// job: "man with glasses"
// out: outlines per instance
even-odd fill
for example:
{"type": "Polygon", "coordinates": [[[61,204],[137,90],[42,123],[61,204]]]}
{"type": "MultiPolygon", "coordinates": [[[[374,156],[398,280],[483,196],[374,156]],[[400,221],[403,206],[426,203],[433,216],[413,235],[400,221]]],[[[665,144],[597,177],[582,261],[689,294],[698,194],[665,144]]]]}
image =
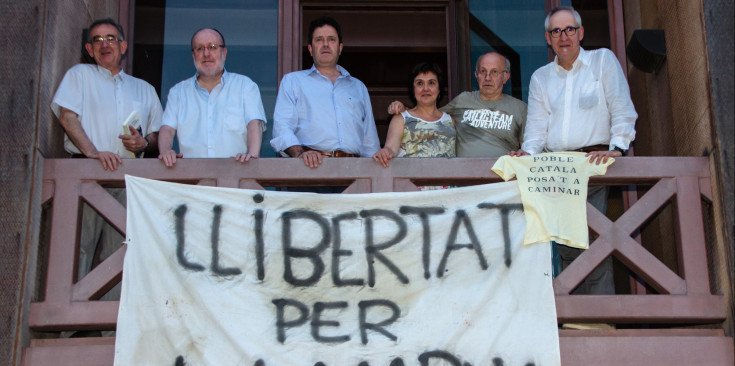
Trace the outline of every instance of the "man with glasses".
{"type": "Polygon", "coordinates": [[[85,157],[99,160],[105,170],[114,171],[122,162],[121,157],[131,157],[135,154],[154,151],[157,144],[157,133],[160,126],[162,111],[160,102],[154,88],[146,82],[126,74],[122,69],[120,63],[127,47],[122,28],[110,18],[95,21],[89,28],[89,38],[85,46],[86,50],[95,60],[96,65],[84,64],[77,65],[68,70],[55,94],[51,107],[66,132],[64,145],[67,152],[74,157],[85,157]],[[133,111],[137,112],[140,122],[140,131],[131,128],[128,134],[123,134],[123,124],[133,111]]]}
{"type": "MultiPolygon", "coordinates": [[[[510,77],[510,61],[501,54],[492,52],[479,56],[476,65],[475,74],[479,86],[479,90],[461,93],[440,110],[451,115],[456,122],[457,137],[456,146],[456,156],[461,157],[498,157],[504,155],[509,151],[520,147],[524,131],[527,107],[525,102],[503,93],[503,87],[510,77]]],[[[394,101],[389,106],[388,113],[393,114],[400,113],[406,107],[399,101],[394,101]]]]}
{"type": "MultiPolygon", "coordinates": [[[[146,82],[126,74],[122,69],[120,63],[127,46],[121,26],[108,18],[93,22],[89,28],[89,36],[85,48],[97,64],[79,64],[68,70],[57,90],[52,102],[51,107],[66,132],[64,145],[67,152],[73,157],[89,158],[99,160],[104,170],[115,171],[123,161],[121,157],[133,157],[142,153],[154,154],[157,143],[157,133],[160,127],[162,112],[161,104],[154,88],[146,82]],[[140,129],[130,128],[124,133],[123,124],[133,113],[137,114],[140,129]]],[[[80,278],[90,272],[96,251],[103,260],[120,247],[123,237],[88,205],[83,205],[78,274],[80,278]]],[[[121,203],[125,204],[125,189],[108,187],[107,191],[121,203]]],[[[119,285],[118,285],[101,299],[119,299],[119,285]]]]}
{"type": "Polygon", "coordinates": [[[177,84],[170,89],[159,138],[160,160],[168,167],[172,167],[178,158],[225,158],[232,157],[242,163],[259,158],[266,118],[258,86],[247,76],[225,71],[225,64],[227,50],[224,38],[218,30],[211,28],[203,28],[194,33],[191,40],[193,62],[197,71],[196,75],[177,84]],[[178,134],[180,154],[176,153],[172,148],[174,137],[178,134]]]}
{"type": "Polygon", "coordinates": [[[305,165],[311,168],[316,168],[322,163],[323,157],[371,157],[380,148],[370,100],[367,89],[361,81],[351,75],[337,63],[343,47],[340,25],[333,19],[328,17],[321,17],[311,22],[308,33],[308,49],[315,63],[310,69],[289,73],[283,77],[279,89],[274,114],[273,138],[270,142],[274,149],[288,156],[302,159],[305,165]]]}
{"type": "MultiPolygon", "coordinates": [[[[545,39],[556,54],[555,60],[537,70],[532,76],[529,93],[528,118],[522,149],[510,153],[513,157],[544,152],[577,151],[586,152],[590,162],[595,164],[606,163],[609,158],[623,156],[635,137],[635,123],[637,116],[630,97],[629,88],[620,64],[614,54],[608,49],[587,51],[579,47],[585,33],[579,13],[571,7],[561,7],[550,11],[545,20],[545,39]]],[[[574,292],[578,294],[615,294],[612,269],[612,258],[608,257],[574,292]]],[[[588,201],[602,213],[606,212],[608,190],[607,186],[593,186],[588,189],[588,201]]],[[[563,269],[581,253],[580,249],[558,246],[562,259],[563,269]]]]}

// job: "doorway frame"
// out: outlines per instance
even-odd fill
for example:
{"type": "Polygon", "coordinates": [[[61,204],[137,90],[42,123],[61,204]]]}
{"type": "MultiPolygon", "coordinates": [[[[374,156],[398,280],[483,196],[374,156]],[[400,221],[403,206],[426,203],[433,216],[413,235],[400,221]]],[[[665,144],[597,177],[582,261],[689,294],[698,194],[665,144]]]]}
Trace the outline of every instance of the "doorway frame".
{"type": "MultiPolygon", "coordinates": [[[[278,71],[278,78],[279,82],[285,74],[302,69],[302,50],[304,45],[302,16],[304,9],[333,7],[337,9],[364,8],[386,9],[412,7],[423,7],[435,9],[443,9],[445,14],[447,55],[447,82],[448,94],[450,99],[462,92],[461,77],[458,68],[464,61],[458,51],[459,37],[463,37],[462,28],[457,26],[457,6],[466,6],[466,0],[382,0],[369,2],[350,0],[279,0],[278,71]]],[[[469,48],[465,57],[469,57],[469,48]]]]}

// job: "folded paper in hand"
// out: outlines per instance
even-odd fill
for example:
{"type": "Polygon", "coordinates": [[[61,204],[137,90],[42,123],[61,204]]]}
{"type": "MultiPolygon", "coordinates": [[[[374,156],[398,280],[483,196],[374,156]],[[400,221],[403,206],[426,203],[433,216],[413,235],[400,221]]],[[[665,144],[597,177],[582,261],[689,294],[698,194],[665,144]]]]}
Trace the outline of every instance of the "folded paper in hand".
{"type": "MultiPolygon", "coordinates": [[[[133,110],[123,123],[122,126],[122,135],[131,135],[133,129],[137,130],[139,134],[143,135],[142,134],[141,122],[139,115],[137,111],[133,110]]],[[[128,151],[129,157],[132,158],[136,158],[135,153],[128,151]]]]}

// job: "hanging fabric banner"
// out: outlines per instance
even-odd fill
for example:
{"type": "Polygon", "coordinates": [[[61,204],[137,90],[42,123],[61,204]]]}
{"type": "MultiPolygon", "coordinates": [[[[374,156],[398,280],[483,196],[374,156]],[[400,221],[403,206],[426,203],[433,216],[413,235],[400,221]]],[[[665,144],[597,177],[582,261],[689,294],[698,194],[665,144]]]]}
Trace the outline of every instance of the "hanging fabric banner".
{"type": "Polygon", "coordinates": [[[377,366],[420,365],[560,365],[559,344],[548,244],[522,246],[525,221],[516,182],[424,192],[326,195],[207,187],[170,183],[127,176],[127,243],[115,348],[115,365],[377,366]]]}

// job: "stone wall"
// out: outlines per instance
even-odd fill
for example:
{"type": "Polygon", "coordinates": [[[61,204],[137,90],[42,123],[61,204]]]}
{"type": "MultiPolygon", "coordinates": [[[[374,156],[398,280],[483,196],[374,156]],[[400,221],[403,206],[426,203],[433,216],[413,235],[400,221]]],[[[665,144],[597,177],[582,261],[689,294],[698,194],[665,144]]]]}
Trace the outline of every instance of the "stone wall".
{"type": "Polygon", "coordinates": [[[63,152],[63,134],[49,107],[52,96],[67,68],[79,62],[82,30],[96,18],[109,17],[118,18],[119,0],[86,1],[82,0],[27,0],[23,1],[3,1],[0,5],[0,38],[3,50],[0,54],[0,111],[2,120],[0,138],[0,172],[2,188],[0,194],[0,296],[0,365],[19,365],[21,348],[28,345],[30,334],[23,326],[31,298],[42,291],[35,280],[45,264],[38,262],[40,221],[41,217],[40,193],[43,158],[60,157],[63,152]]]}
{"type": "MultiPolygon", "coordinates": [[[[713,201],[704,222],[710,230],[707,240],[712,289],[714,293],[726,295],[731,314],[724,325],[727,334],[733,336],[733,278],[735,273],[733,262],[734,249],[732,244],[733,226],[733,83],[733,5],[731,1],[707,1],[673,0],[662,1],[626,0],[624,4],[626,35],[628,42],[635,29],[664,29],[667,53],[665,63],[657,74],[646,74],[629,64],[629,80],[633,100],[639,114],[635,151],[637,156],[709,156],[711,162],[713,201]]],[[[662,211],[643,231],[644,245],[673,269],[677,269],[676,250],[677,239],[673,228],[676,221],[673,203],[662,211]]]]}

